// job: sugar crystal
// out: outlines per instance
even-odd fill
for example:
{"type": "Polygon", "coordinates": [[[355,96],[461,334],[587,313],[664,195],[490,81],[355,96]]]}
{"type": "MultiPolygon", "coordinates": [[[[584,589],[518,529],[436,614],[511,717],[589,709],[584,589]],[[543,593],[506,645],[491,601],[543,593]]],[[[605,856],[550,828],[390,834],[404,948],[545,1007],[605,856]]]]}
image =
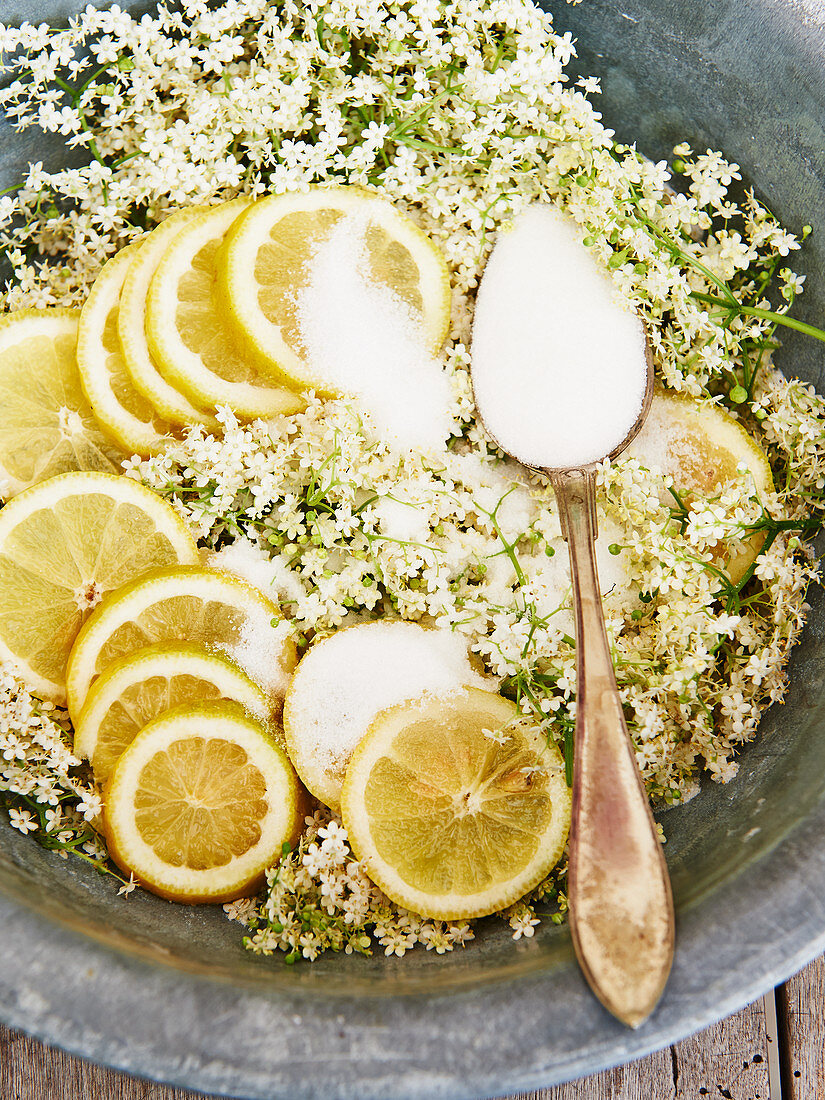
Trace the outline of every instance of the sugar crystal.
{"type": "Polygon", "coordinates": [[[466,638],[449,630],[431,629],[410,622],[381,620],[343,629],[313,646],[299,664],[286,704],[295,765],[302,776],[306,770],[323,773],[336,799],[349,757],[375,716],[386,708],[427,694],[443,698],[467,685],[496,691],[496,682],[477,673],[469,661],[466,638]]]}

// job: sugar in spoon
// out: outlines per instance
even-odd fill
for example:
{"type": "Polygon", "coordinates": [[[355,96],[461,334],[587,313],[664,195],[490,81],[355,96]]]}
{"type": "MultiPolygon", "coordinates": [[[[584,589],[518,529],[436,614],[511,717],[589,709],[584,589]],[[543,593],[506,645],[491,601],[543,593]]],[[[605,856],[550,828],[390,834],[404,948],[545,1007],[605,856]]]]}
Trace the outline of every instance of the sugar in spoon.
{"type": "Polygon", "coordinates": [[[480,285],[473,330],[471,375],[477,409],[489,434],[504,452],[546,475],[553,486],[570,557],[576,634],[577,689],[568,893],[571,931],[578,962],[594,993],[615,1017],[634,1028],[645,1020],[659,1000],[671,968],[674,946],[673,900],[666,864],[627,730],[605,627],[595,552],[597,534],[595,476],[597,462],[617,456],[639,432],[652,400],[653,375],[651,354],[640,317],[623,302],[606,272],[582,243],[575,223],[549,205],[532,205],[497,242],[480,285]]]}

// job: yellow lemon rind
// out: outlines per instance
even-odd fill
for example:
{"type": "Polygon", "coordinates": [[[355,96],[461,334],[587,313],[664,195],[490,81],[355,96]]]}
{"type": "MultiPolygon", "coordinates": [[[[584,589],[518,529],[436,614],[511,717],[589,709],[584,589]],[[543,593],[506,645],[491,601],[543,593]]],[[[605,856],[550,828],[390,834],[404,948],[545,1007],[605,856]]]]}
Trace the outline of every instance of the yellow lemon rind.
{"type": "Polygon", "coordinates": [[[121,290],[129,267],[141,245],[139,241],[120,250],[106,263],[98,276],[82,309],[78,330],[77,359],[83,389],[103,432],[128,453],[147,457],[160,452],[169,441],[173,429],[139,393],[132,384],[117,340],[117,348],[107,352],[104,340],[111,313],[118,310],[121,290]],[[129,388],[129,404],[141,411],[140,417],[122,403],[117,393],[110,364],[113,354],[122,361],[122,372],[117,385],[121,392],[129,388]]]}
{"type": "Polygon", "coordinates": [[[152,277],[169,244],[185,225],[208,208],[201,206],[181,210],[172,214],[140,241],[141,247],[136,252],[128,268],[122,289],[118,317],[118,333],[124,360],[134,386],[165,420],[178,427],[200,424],[212,431],[220,430],[220,425],[210,413],[192,403],[183,392],[171,385],[159,371],[151,356],[146,336],[146,302],[152,277]]]}
{"type": "Polygon", "coordinates": [[[301,832],[305,807],[302,789],[285,753],[257,722],[249,718],[237,704],[217,702],[171,709],[147,725],[120,758],[104,790],[104,833],[111,857],[126,875],[132,874],[143,887],[169,900],[191,904],[215,904],[254,894],[263,883],[266,869],[279,861],[284,845],[293,846],[301,832]],[[232,741],[245,751],[250,761],[266,779],[267,812],[260,824],[261,836],[255,845],[223,866],[201,869],[177,867],[162,860],[141,836],[134,817],[134,801],[143,768],[155,756],[176,740],[211,737],[232,741]]]}

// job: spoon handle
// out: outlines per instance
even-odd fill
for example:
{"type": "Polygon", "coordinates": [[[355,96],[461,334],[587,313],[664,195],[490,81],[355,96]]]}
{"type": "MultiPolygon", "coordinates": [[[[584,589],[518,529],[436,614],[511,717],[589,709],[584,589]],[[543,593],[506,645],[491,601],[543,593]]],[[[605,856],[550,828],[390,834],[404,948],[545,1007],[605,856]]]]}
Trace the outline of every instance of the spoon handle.
{"type": "Polygon", "coordinates": [[[604,622],[595,553],[596,523],[594,470],[586,468],[549,472],[553,482],[571,562],[577,643],[577,699],[574,757],[573,803],[569,863],[569,900],[572,937],[579,963],[594,993],[615,1017],[635,1028],[652,1012],[663,990],[672,964],[674,945],[674,913],[668,871],[630,741],[618,692],[604,622]]]}

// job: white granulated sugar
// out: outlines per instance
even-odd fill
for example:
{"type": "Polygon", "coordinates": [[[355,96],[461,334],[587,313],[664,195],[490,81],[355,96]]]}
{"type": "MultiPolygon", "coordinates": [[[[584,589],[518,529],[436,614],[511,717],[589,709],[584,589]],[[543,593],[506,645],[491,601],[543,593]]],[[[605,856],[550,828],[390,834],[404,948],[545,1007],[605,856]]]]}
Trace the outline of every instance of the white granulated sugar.
{"type": "MultiPolygon", "coordinates": [[[[291,674],[284,666],[285,647],[292,632],[291,624],[285,620],[273,622],[270,616],[262,609],[247,617],[237,643],[218,647],[240,665],[250,678],[276,699],[284,696],[291,674]]],[[[210,568],[221,569],[238,577],[259,590],[275,604],[279,603],[276,562],[251,540],[241,536],[220,550],[208,556],[206,563],[210,568]]],[[[303,596],[303,589],[293,577],[293,581],[303,596]]]]}
{"type": "Polygon", "coordinates": [[[497,683],[478,674],[469,661],[466,638],[447,630],[429,629],[414,623],[398,621],[376,621],[339,631],[313,646],[299,664],[287,701],[290,737],[299,773],[303,771],[302,762],[307,761],[313,772],[323,771],[333,787],[329,795],[337,799],[348,758],[376,715],[386,708],[426,694],[442,698],[468,685],[497,691],[497,683]]]}
{"type": "Polygon", "coordinates": [[[384,497],[373,506],[379,521],[381,533],[389,538],[404,542],[427,544],[430,539],[430,531],[428,510],[414,503],[394,497],[384,497]]]}
{"type": "Polygon", "coordinates": [[[683,424],[674,417],[667,403],[660,403],[654,400],[641,431],[624,452],[627,457],[637,458],[650,470],[673,476],[679,473],[680,467],[679,459],[683,455],[685,446],[683,424]]]}
{"type": "Polygon", "coordinates": [[[315,254],[310,265],[310,281],[297,297],[298,323],[310,371],[333,390],[353,396],[372,421],[381,438],[398,449],[442,451],[453,427],[449,410],[453,400],[449,380],[439,360],[429,351],[423,326],[408,305],[384,285],[370,279],[365,237],[370,221],[370,204],[364,204],[360,211],[341,218],[315,254]]]}
{"type": "Polygon", "coordinates": [[[205,564],[212,568],[224,570],[255,586],[274,602],[299,602],[305,594],[303,587],[294,572],[290,571],[279,558],[273,558],[254,542],[243,536],[239,536],[231,543],[208,555],[205,564]]]}
{"type": "Polygon", "coordinates": [[[210,567],[225,570],[255,586],[271,598],[273,581],[272,560],[262,549],[246,537],[241,536],[208,556],[205,563],[210,567]]]}
{"type": "Polygon", "coordinates": [[[646,385],[645,337],[640,319],[621,298],[611,279],[585,247],[577,224],[550,205],[534,204],[514,222],[513,228],[499,237],[481,280],[474,319],[471,368],[475,397],[484,424],[503,449],[531,466],[557,468],[586,464],[603,458],[624,440],[641,411],[646,385]]]}
{"type": "Polygon", "coordinates": [[[286,620],[274,621],[262,611],[248,616],[242,628],[240,638],[235,644],[219,647],[242,668],[253,681],[274,698],[283,698],[290,680],[290,673],[284,665],[285,650],[292,631],[292,625],[286,620]]]}

